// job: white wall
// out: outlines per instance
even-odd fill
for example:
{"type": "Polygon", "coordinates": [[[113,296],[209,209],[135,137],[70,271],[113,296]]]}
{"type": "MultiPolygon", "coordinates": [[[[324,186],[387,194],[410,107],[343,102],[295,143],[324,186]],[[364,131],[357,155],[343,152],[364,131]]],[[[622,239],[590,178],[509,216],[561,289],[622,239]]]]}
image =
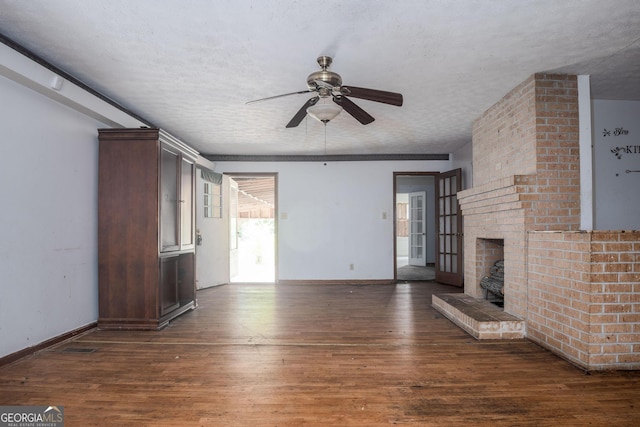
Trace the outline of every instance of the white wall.
{"type": "Polygon", "coordinates": [[[98,160],[97,129],[106,125],[51,100],[0,75],[0,132],[2,139],[0,146],[0,197],[2,204],[0,211],[0,228],[2,235],[0,242],[0,272],[2,270],[0,308],[0,357],[37,344],[48,339],[91,323],[97,319],[97,170],[98,160]]]}
{"type": "Polygon", "coordinates": [[[143,123],[4,45],[0,44],[0,196],[1,203],[0,216],[0,273],[0,358],[96,322],[98,315],[97,232],[98,128],[117,126],[138,127],[143,123]]]}
{"type": "Polygon", "coordinates": [[[470,140],[468,143],[452,153],[451,157],[452,159],[452,169],[456,169],[460,168],[462,173],[462,190],[472,188],[473,184],[473,166],[472,162],[473,156],[472,147],[472,143],[470,140]]]}
{"type": "Polygon", "coordinates": [[[394,244],[393,223],[393,172],[410,172],[414,171],[439,172],[450,170],[450,161],[374,161],[366,162],[309,162],[216,162],[216,173],[252,172],[278,173],[278,266],[279,280],[379,280],[394,279],[393,248],[394,244]]]}
{"type": "Polygon", "coordinates": [[[594,179],[595,207],[594,211],[595,229],[602,230],[618,230],[622,229],[635,230],[640,229],[640,172],[633,172],[627,173],[626,170],[640,170],[640,101],[593,100],[594,179]],[[616,133],[616,129],[622,129],[627,132],[620,132],[616,133]],[[613,151],[620,148],[616,155],[613,151]],[[605,130],[611,133],[605,135],[605,130]]]}

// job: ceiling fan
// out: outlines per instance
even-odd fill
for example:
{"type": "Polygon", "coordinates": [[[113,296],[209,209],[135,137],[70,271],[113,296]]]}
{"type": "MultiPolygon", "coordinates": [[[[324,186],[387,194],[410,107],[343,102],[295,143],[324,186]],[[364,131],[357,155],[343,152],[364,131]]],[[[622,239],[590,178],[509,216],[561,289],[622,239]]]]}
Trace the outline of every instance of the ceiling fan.
{"type": "Polygon", "coordinates": [[[290,128],[298,126],[308,113],[325,124],[334,117],[343,109],[363,125],[373,122],[374,118],[347,97],[358,98],[402,107],[403,97],[400,93],[342,85],[342,79],[340,75],[328,70],[333,60],[328,56],[321,56],[316,59],[321,69],[307,76],[307,90],[283,94],[255,100],[247,102],[247,104],[274,99],[287,96],[313,92],[317,94],[308,100],[285,127],[290,128]],[[335,107],[329,103],[316,105],[322,99],[330,99],[339,107],[335,107]],[[313,108],[326,111],[315,112],[313,108]]]}

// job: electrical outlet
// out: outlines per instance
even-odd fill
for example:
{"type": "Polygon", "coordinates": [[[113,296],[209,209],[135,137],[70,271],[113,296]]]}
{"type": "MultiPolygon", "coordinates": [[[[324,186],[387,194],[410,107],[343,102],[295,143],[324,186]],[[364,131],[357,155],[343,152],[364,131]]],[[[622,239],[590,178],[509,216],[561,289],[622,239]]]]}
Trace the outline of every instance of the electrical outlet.
{"type": "Polygon", "coordinates": [[[350,271],[351,270],[354,270],[354,265],[352,262],[349,266],[350,271]]]}

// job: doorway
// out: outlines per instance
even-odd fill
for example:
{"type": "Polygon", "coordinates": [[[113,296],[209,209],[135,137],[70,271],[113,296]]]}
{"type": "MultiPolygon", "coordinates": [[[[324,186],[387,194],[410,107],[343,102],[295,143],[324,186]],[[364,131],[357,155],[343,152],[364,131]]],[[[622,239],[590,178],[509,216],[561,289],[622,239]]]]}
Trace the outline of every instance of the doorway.
{"type": "Polygon", "coordinates": [[[230,174],[230,268],[230,282],[235,283],[275,283],[277,279],[277,247],[276,243],[277,227],[277,199],[276,194],[277,174],[230,174]]]}
{"type": "Polygon", "coordinates": [[[460,168],[443,173],[423,172],[394,172],[394,245],[395,281],[430,281],[462,287],[464,279],[463,264],[463,236],[462,215],[460,215],[457,194],[462,188],[462,173],[460,168]],[[411,198],[425,191],[424,205],[417,203],[411,204],[411,198]],[[417,221],[414,217],[424,215],[424,223],[417,221]],[[426,266],[422,266],[422,255],[426,260],[426,266]],[[417,224],[412,225],[412,210],[414,219],[417,224]]]}
{"type": "Polygon", "coordinates": [[[413,173],[394,173],[395,243],[395,281],[433,281],[435,277],[436,245],[435,200],[435,173],[417,172],[413,173]]]}

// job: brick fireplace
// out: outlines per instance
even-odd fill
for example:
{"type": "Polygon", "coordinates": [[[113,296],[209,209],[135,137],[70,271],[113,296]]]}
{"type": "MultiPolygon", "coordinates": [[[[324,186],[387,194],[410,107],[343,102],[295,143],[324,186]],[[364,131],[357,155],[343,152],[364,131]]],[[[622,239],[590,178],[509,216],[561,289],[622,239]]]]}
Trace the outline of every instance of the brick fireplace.
{"type": "Polygon", "coordinates": [[[487,264],[496,260],[498,256],[504,257],[505,279],[504,310],[524,319],[527,311],[526,256],[527,232],[534,230],[578,230],[580,217],[580,186],[578,140],[578,104],[576,76],[537,74],[528,79],[475,121],[473,131],[473,188],[461,192],[458,196],[464,219],[465,281],[465,293],[475,297],[481,297],[480,280],[488,269],[487,264]]]}
{"type": "Polygon", "coordinates": [[[580,231],[580,194],[578,92],[576,76],[545,74],[536,74],[518,86],[473,123],[473,187],[457,194],[464,220],[464,263],[465,297],[485,298],[479,282],[493,263],[502,256],[504,260],[504,312],[524,321],[525,336],[585,369],[640,369],[640,231],[580,231]]]}

